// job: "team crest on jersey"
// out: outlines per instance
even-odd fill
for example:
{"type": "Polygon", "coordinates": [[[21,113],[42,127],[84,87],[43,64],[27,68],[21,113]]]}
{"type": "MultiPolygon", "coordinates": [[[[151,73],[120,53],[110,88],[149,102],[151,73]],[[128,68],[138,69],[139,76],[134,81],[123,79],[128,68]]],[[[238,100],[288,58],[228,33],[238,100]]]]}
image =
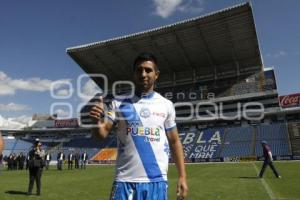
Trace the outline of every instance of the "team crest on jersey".
{"type": "Polygon", "coordinates": [[[141,117],[146,118],[150,117],[151,113],[149,109],[147,108],[141,108],[140,113],[139,113],[141,117]]]}

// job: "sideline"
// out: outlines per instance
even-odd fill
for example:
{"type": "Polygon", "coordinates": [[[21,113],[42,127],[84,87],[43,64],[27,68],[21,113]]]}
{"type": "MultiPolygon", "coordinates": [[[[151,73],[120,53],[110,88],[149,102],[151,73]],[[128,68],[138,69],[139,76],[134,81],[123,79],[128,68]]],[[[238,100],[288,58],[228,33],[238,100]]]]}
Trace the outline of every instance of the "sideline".
{"type": "MultiPolygon", "coordinates": [[[[260,178],[260,179],[262,183],[262,185],[263,185],[271,200],[275,200],[277,199],[275,195],[267,183],[264,179],[265,178],[260,178]]],[[[256,174],[259,174],[259,171],[257,167],[254,162],[252,164],[256,172],[256,174]]]]}

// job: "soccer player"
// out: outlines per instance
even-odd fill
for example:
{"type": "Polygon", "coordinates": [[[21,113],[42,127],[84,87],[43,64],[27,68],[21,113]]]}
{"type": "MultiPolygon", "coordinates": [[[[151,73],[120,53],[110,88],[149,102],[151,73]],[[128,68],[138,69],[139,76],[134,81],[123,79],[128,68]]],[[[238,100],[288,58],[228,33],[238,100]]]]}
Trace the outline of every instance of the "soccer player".
{"type": "Polygon", "coordinates": [[[182,145],[179,138],[175,120],[175,111],[173,103],[154,91],[154,86],[159,74],[156,57],[152,54],[148,53],[142,53],[135,59],[133,67],[134,74],[133,75],[135,87],[135,95],[121,98],[115,98],[110,104],[109,109],[106,110],[103,101],[103,97],[99,97],[98,103],[90,108],[89,116],[98,127],[92,129],[92,132],[101,138],[105,138],[114,126],[117,126],[118,153],[115,178],[111,193],[110,200],[166,200],[168,187],[167,178],[169,147],[177,168],[179,177],[177,184],[177,198],[182,200],[186,198],[188,190],[182,145]]]}
{"type": "Polygon", "coordinates": [[[259,177],[262,178],[265,170],[268,165],[270,166],[273,172],[277,178],[281,178],[281,177],[273,164],[273,159],[271,151],[271,149],[267,143],[266,141],[262,141],[261,143],[262,145],[264,158],[265,158],[262,168],[260,172],[259,177]]]}

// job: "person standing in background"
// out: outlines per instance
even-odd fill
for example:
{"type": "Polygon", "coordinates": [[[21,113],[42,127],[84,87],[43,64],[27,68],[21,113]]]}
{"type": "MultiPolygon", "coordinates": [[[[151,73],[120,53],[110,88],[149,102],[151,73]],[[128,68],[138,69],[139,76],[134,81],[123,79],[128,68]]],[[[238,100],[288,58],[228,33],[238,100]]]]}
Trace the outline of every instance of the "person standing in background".
{"type": "Polygon", "coordinates": [[[273,172],[277,178],[281,178],[281,177],[278,172],[273,163],[273,159],[271,149],[269,145],[268,145],[266,141],[263,141],[261,142],[263,150],[263,155],[265,159],[261,170],[259,176],[259,178],[262,178],[264,173],[267,166],[269,165],[273,172]]]}
{"type": "Polygon", "coordinates": [[[24,165],[26,157],[24,156],[23,152],[20,152],[19,156],[18,157],[18,168],[19,170],[23,170],[24,169],[24,165]]]}
{"type": "Polygon", "coordinates": [[[3,156],[2,152],[4,148],[4,140],[3,140],[1,132],[0,133],[0,171],[2,167],[3,156]]]}
{"type": "Polygon", "coordinates": [[[80,155],[79,151],[76,151],[75,156],[75,169],[79,169],[79,165],[80,155]]]}
{"type": "Polygon", "coordinates": [[[46,170],[49,170],[49,166],[51,159],[51,155],[48,151],[45,156],[45,164],[46,170]]]}
{"type": "Polygon", "coordinates": [[[37,192],[36,194],[39,196],[41,195],[41,180],[42,172],[44,165],[44,160],[45,153],[43,149],[42,151],[42,146],[41,141],[40,143],[38,139],[35,142],[34,147],[30,150],[29,155],[29,183],[27,195],[32,195],[32,193],[34,182],[36,182],[37,192]]]}
{"type": "Polygon", "coordinates": [[[73,164],[74,156],[72,152],[68,155],[68,170],[72,170],[73,168],[73,164]]]}
{"type": "Polygon", "coordinates": [[[65,156],[62,151],[60,151],[57,156],[57,168],[58,170],[62,170],[63,161],[65,160],[65,156]]]}
{"type": "Polygon", "coordinates": [[[30,169],[29,168],[29,152],[26,157],[26,170],[30,169]]]}
{"type": "Polygon", "coordinates": [[[13,169],[16,170],[18,169],[18,159],[16,154],[14,152],[13,155],[13,169]]]}
{"type": "Polygon", "coordinates": [[[88,153],[87,155],[86,150],[83,154],[82,152],[81,161],[81,169],[86,169],[86,165],[88,158],[88,153]]]}

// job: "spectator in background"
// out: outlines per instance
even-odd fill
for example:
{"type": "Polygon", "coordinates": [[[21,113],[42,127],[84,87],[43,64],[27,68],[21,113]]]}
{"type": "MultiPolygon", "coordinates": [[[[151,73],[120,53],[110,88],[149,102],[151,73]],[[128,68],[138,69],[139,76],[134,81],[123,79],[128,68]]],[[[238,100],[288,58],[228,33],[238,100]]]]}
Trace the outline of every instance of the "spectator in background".
{"type": "Polygon", "coordinates": [[[273,172],[277,178],[281,178],[281,177],[273,164],[273,159],[271,149],[269,145],[268,145],[266,141],[263,141],[261,142],[263,150],[264,162],[261,170],[259,176],[259,178],[262,178],[266,168],[269,165],[270,166],[273,172]]]}
{"type": "Polygon", "coordinates": [[[63,152],[60,151],[57,156],[57,168],[58,170],[62,170],[63,161],[65,160],[65,154],[64,156],[63,152]]]}
{"type": "Polygon", "coordinates": [[[46,170],[49,170],[49,166],[51,159],[52,158],[50,153],[48,152],[47,152],[44,159],[45,159],[45,164],[46,170]]]}
{"type": "Polygon", "coordinates": [[[26,170],[30,169],[29,168],[29,152],[26,157],[26,170]]]}
{"type": "Polygon", "coordinates": [[[80,153],[77,151],[75,154],[75,169],[79,169],[79,163],[80,157],[80,153]]]}
{"type": "Polygon", "coordinates": [[[68,155],[68,170],[72,170],[73,168],[73,166],[74,156],[72,152],[68,155]]]}
{"type": "Polygon", "coordinates": [[[29,183],[27,195],[31,195],[34,183],[35,180],[36,184],[37,190],[37,195],[40,196],[41,194],[41,182],[42,170],[44,166],[44,157],[45,153],[43,149],[42,151],[42,146],[41,141],[40,143],[38,139],[35,142],[34,147],[30,150],[29,155],[29,183]]]}
{"type": "Polygon", "coordinates": [[[2,167],[3,156],[2,152],[4,148],[4,140],[3,140],[1,132],[0,133],[0,171],[2,167]]]}
{"type": "Polygon", "coordinates": [[[7,165],[8,169],[7,167],[8,170],[13,170],[13,165],[14,161],[13,154],[10,154],[7,159],[7,165]]]}
{"type": "Polygon", "coordinates": [[[3,162],[3,167],[4,169],[7,165],[8,161],[8,156],[6,155],[4,155],[3,160],[2,164],[3,162]],[[5,167],[5,165],[6,165],[6,166],[5,167]]]}
{"type": "Polygon", "coordinates": [[[88,155],[85,150],[83,154],[82,152],[81,161],[81,169],[86,169],[86,164],[88,159],[88,155]]]}
{"type": "Polygon", "coordinates": [[[24,169],[24,165],[26,157],[24,156],[23,152],[20,152],[19,156],[18,154],[18,160],[17,158],[18,162],[18,168],[19,170],[23,170],[24,169]]]}
{"type": "Polygon", "coordinates": [[[13,153],[13,169],[16,170],[18,169],[18,159],[15,153],[13,153]]]}

